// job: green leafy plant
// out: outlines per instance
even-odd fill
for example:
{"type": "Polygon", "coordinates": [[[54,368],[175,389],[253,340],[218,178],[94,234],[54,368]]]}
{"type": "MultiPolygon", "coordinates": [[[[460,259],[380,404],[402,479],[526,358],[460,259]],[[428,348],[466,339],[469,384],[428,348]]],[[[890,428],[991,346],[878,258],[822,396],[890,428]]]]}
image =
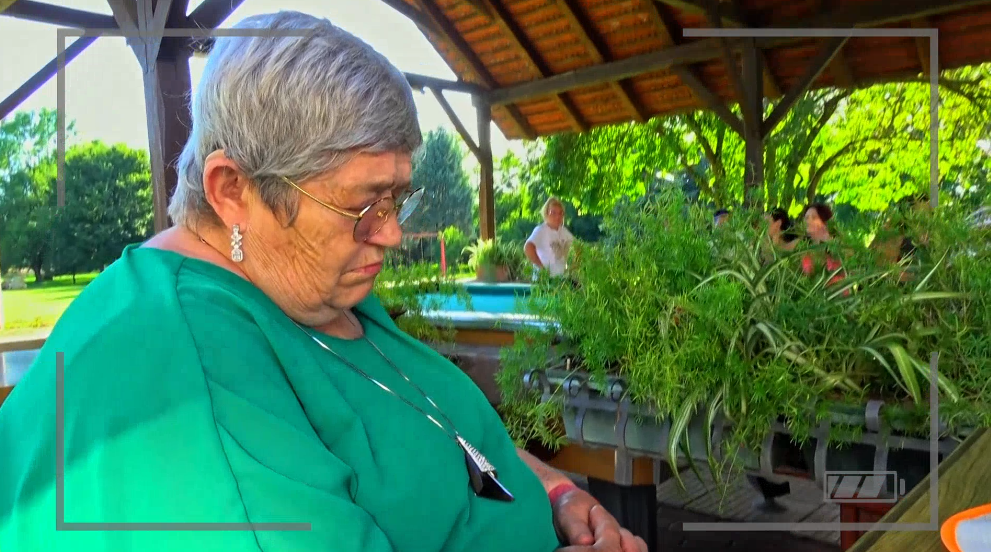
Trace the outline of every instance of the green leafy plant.
{"type": "Polygon", "coordinates": [[[728,224],[712,229],[709,212],[687,202],[678,187],[666,187],[652,197],[623,202],[604,223],[605,237],[597,244],[583,248],[582,261],[574,271],[577,287],[538,281],[531,295],[530,311],[557,321],[565,343],[551,351],[533,334],[522,335],[504,354],[500,380],[506,400],[504,409],[516,413],[511,430],[551,445],[559,442],[561,427],[549,403],[564,403],[559,391],[547,400],[519,389],[524,372],[566,359],[597,382],[612,374],[626,379],[629,400],[652,408],[658,418],[672,421],[666,453],[673,467],[680,456],[691,461],[689,422],[702,415],[709,426],[719,416],[733,428],[719,452],[706,435],[708,459],[717,481],[725,466],[734,467],[740,450],[763,442],[775,421],[785,424],[795,440],[802,443],[825,415],[834,418],[830,438],[839,442],[855,438],[863,423],[842,421],[872,398],[887,403],[882,415],[905,433],[928,435],[929,355],[939,351],[938,388],[941,418],[949,421],[949,432],[991,423],[991,352],[989,295],[991,278],[978,264],[989,260],[989,250],[973,248],[975,229],[965,224],[965,213],[947,206],[925,226],[906,225],[907,232],[926,237],[924,251],[898,262],[885,261],[862,229],[871,227],[863,221],[842,226],[835,241],[820,245],[803,244],[790,253],[764,247],[766,232],[762,214],[737,211],[728,224]],[[803,259],[821,260],[826,254],[843,260],[841,268],[803,273],[803,259]]]}

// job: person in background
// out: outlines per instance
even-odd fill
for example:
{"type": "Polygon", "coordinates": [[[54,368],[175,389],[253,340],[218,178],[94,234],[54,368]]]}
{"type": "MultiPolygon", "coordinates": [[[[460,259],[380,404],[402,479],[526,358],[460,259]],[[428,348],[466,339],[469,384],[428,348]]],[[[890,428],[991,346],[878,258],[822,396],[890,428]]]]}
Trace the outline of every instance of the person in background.
{"type": "MultiPolygon", "coordinates": [[[[899,263],[912,264],[917,258],[920,245],[924,246],[928,244],[928,235],[924,230],[917,238],[913,239],[906,217],[905,210],[916,214],[931,210],[928,197],[924,194],[919,194],[906,201],[899,202],[884,224],[879,235],[871,246],[879,255],[879,261],[883,264],[895,264],[899,263]]],[[[907,268],[900,272],[899,279],[902,283],[912,279],[912,270],[907,268]]]]}
{"type": "Polygon", "coordinates": [[[781,208],[774,208],[766,217],[768,224],[768,236],[771,242],[776,248],[788,251],[793,251],[798,242],[798,235],[794,232],[792,221],[785,210],[781,208]]]}
{"type": "Polygon", "coordinates": [[[566,271],[569,252],[574,241],[574,237],[564,224],[564,207],[560,200],[551,196],[545,203],[542,209],[543,223],[536,226],[526,241],[524,247],[524,252],[537,271],[546,270],[553,276],[562,276],[566,271]]]}
{"type": "Polygon", "coordinates": [[[724,223],[731,215],[730,211],[727,209],[720,209],[715,212],[714,217],[714,227],[718,227],[724,223]]]}
{"type": "MultiPolygon", "coordinates": [[[[822,203],[813,203],[806,208],[803,218],[806,226],[806,238],[816,245],[830,243],[834,238],[828,227],[828,222],[833,218],[833,212],[828,206],[822,203]]],[[[816,263],[811,252],[802,257],[802,269],[805,274],[811,276],[816,270],[816,263]]],[[[826,251],[824,259],[824,266],[826,271],[830,273],[840,269],[841,263],[826,251]]],[[[829,281],[830,285],[843,278],[838,274],[829,281]]]]}

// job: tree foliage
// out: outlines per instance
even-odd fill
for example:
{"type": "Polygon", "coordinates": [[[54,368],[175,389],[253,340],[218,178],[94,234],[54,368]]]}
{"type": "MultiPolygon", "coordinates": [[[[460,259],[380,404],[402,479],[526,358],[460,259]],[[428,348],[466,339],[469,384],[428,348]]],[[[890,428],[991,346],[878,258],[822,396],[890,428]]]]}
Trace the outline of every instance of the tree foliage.
{"type": "MultiPolygon", "coordinates": [[[[805,93],[765,141],[765,184],[759,207],[797,208],[818,199],[829,198],[858,210],[879,211],[903,197],[929,191],[930,87],[926,78],[919,79],[854,90],[820,89],[805,93]]],[[[606,214],[624,196],[637,197],[646,193],[656,178],[676,181],[689,194],[719,208],[741,204],[743,197],[745,146],[743,139],[713,112],[701,111],[633,123],[599,127],[585,133],[556,135],[542,140],[544,154],[535,159],[533,169],[546,189],[573,202],[584,213],[606,214]]],[[[941,76],[939,95],[939,185],[945,190],[964,191],[985,188],[988,182],[988,148],[979,145],[991,135],[987,113],[991,107],[991,64],[947,71],[941,76]]],[[[779,102],[765,102],[765,119],[779,102]]]]}
{"type": "Polygon", "coordinates": [[[104,268],[118,258],[124,246],[147,238],[152,232],[152,198],[148,153],[120,145],[110,146],[98,141],[69,147],[65,155],[65,205],[59,208],[57,198],[57,162],[55,152],[56,119],[53,111],[43,110],[36,113],[19,113],[0,126],[0,147],[5,155],[0,166],[0,246],[3,252],[4,268],[22,267],[31,269],[39,282],[58,274],[72,274],[104,268]]]}
{"type": "Polygon", "coordinates": [[[468,175],[463,166],[465,157],[459,138],[443,128],[438,128],[427,133],[424,143],[415,161],[412,176],[413,188],[424,187],[424,196],[418,208],[406,224],[406,229],[411,232],[439,232],[450,226],[454,226],[466,234],[472,231],[472,211],[470,207],[474,201],[474,196],[468,175]]]}

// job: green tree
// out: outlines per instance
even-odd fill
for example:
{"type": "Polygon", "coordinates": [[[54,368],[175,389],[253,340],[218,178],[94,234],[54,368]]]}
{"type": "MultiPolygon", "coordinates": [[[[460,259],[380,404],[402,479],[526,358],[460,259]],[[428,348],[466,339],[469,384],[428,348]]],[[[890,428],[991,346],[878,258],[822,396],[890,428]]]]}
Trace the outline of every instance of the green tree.
{"type": "MultiPolygon", "coordinates": [[[[3,253],[3,268],[15,267],[30,267],[40,281],[44,279],[48,258],[47,250],[52,238],[52,231],[55,212],[54,166],[50,162],[56,149],[57,119],[55,110],[43,109],[37,112],[18,112],[0,122],[0,249],[3,253]]],[[[67,136],[73,135],[73,125],[69,123],[66,129],[67,136]]]]}
{"type": "Polygon", "coordinates": [[[98,141],[68,148],[65,158],[65,205],[57,206],[57,165],[54,151],[55,119],[52,112],[43,111],[36,114],[20,113],[0,129],[0,146],[9,154],[0,170],[0,242],[6,266],[26,267],[33,271],[38,282],[55,275],[101,269],[118,258],[124,245],[142,240],[152,232],[152,211],[149,163],[147,153],[120,145],[110,147],[98,141]]]}
{"type": "Polygon", "coordinates": [[[132,149],[122,145],[108,146],[98,140],[69,149],[66,155],[66,203],[56,222],[53,268],[56,274],[73,274],[102,269],[117,259],[126,245],[145,240],[153,231],[153,214],[149,159],[145,151],[132,149]]]}
{"type": "Polygon", "coordinates": [[[463,167],[465,153],[458,138],[443,128],[437,128],[426,135],[423,145],[415,161],[412,176],[413,187],[424,187],[424,196],[418,208],[405,225],[408,232],[438,232],[450,226],[455,226],[468,235],[472,230],[472,206],[474,198],[468,175],[463,167]]]}
{"type": "MultiPolygon", "coordinates": [[[[765,141],[765,186],[759,202],[761,207],[797,208],[816,199],[829,198],[858,210],[879,211],[903,197],[929,189],[929,82],[922,78],[855,90],[820,89],[805,94],[765,141]]],[[[678,182],[690,196],[720,208],[740,204],[743,198],[744,141],[711,111],[701,111],[650,120],[645,123],[629,123],[597,128],[582,134],[566,134],[542,139],[544,154],[535,160],[534,167],[547,190],[573,202],[581,213],[607,214],[622,197],[640,198],[657,178],[678,182]]],[[[991,64],[944,72],[940,80],[940,184],[945,189],[985,189],[988,176],[988,153],[978,145],[991,135],[986,114],[991,106],[991,64]]],[[[765,102],[765,116],[771,113],[778,102],[765,102]]]]}

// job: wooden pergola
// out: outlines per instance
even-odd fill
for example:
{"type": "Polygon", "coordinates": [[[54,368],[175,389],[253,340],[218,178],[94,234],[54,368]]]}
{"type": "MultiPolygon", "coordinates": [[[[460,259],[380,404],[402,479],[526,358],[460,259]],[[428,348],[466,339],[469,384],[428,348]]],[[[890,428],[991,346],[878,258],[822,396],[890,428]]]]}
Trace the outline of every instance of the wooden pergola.
{"type": "MultiPolygon", "coordinates": [[[[747,141],[746,186],[755,187],[763,183],[764,140],[807,90],[828,87],[850,89],[879,83],[919,79],[928,76],[931,59],[928,38],[687,38],[685,29],[714,28],[848,29],[853,28],[938,29],[940,69],[949,69],[991,61],[991,0],[380,0],[413,21],[458,77],[456,81],[406,74],[413,88],[432,91],[481,165],[480,202],[481,237],[494,238],[493,162],[489,132],[493,121],[509,139],[526,139],[705,109],[714,112],[747,141]],[[474,98],[479,128],[477,137],[471,137],[446,100],[445,92],[470,93],[474,98]],[[775,100],[776,106],[766,117],[765,100],[775,100]]],[[[209,41],[179,38],[128,40],[143,70],[154,200],[156,232],[169,226],[166,207],[177,181],[174,163],[189,135],[190,115],[184,102],[190,91],[189,58],[209,47],[209,41]]],[[[27,0],[0,0],[0,15],[66,27],[154,33],[167,29],[216,29],[244,0],[206,0],[188,15],[188,0],[108,0],[113,17],[27,0]]],[[[612,503],[625,523],[650,541],[656,537],[656,465],[646,458],[621,458],[611,451],[577,451],[573,447],[556,457],[555,466],[616,484],[612,503]]],[[[58,71],[55,58],[0,103],[0,118],[5,117],[58,71]]],[[[68,63],[96,39],[84,36],[67,45],[65,59],[68,63]]]]}
{"type": "MultiPolygon", "coordinates": [[[[747,143],[747,187],[763,183],[763,141],[806,90],[824,87],[855,88],[882,82],[917,79],[930,68],[929,38],[686,38],[684,31],[691,28],[892,28],[939,29],[939,68],[946,69],[991,61],[991,0],[381,0],[414,22],[459,78],[456,82],[407,73],[414,89],[430,89],[480,163],[480,235],[494,238],[493,162],[489,134],[492,120],[509,139],[546,136],[562,132],[582,132],[594,127],[706,109],[718,114],[747,143]],[[447,90],[472,94],[480,128],[476,139],[469,134],[444,97],[447,90]],[[780,100],[769,116],[765,117],[764,100],[780,100]],[[730,108],[739,104],[739,116],[730,108]]],[[[175,161],[189,134],[190,116],[184,101],[190,92],[189,57],[209,47],[209,41],[180,38],[128,40],[143,70],[154,197],[156,232],[169,226],[166,205],[176,183],[175,161]]],[[[113,17],[27,0],[0,0],[0,15],[73,28],[158,32],[164,29],[216,29],[244,0],[207,0],[187,15],[188,0],[108,0],[113,17]]],[[[0,119],[58,72],[55,58],[0,103],[0,119]]],[[[67,64],[94,41],[95,37],[80,37],[66,47],[67,64]]]]}

